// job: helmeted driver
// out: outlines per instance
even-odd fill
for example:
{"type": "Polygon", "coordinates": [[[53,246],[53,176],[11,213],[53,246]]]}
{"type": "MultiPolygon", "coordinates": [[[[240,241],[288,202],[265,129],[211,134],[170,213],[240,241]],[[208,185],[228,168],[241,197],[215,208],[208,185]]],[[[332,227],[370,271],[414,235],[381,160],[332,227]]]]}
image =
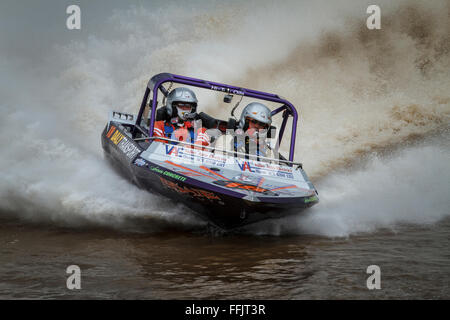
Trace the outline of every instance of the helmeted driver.
{"type": "Polygon", "coordinates": [[[238,124],[238,128],[235,133],[235,137],[233,143],[236,151],[263,156],[267,156],[267,146],[266,141],[267,133],[270,128],[272,122],[272,118],[270,109],[262,103],[256,102],[252,102],[245,107],[242,112],[238,124]]]}
{"type": "MultiPolygon", "coordinates": [[[[210,144],[210,139],[206,133],[206,128],[201,127],[196,131],[197,135],[195,138],[194,125],[198,101],[194,92],[188,88],[182,87],[173,89],[168,95],[167,100],[166,109],[169,116],[169,120],[163,120],[155,122],[154,129],[154,137],[164,137],[180,141],[191,143],[195,143],[196,145],[207,146],[210,144]]],[[[168,141],[155,139],[155,141],[166,142],[168,141]]]]}

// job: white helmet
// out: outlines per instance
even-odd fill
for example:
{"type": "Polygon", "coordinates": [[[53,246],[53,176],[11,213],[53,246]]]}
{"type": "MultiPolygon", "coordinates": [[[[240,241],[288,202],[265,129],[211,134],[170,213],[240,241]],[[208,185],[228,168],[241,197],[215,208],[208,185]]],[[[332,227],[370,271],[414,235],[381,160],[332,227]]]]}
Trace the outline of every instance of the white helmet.
{"type": "Polygon", "coordinates": [[[246,118],[250,118],[263,123],[267,125],[268,129],[271,125],[272,121],[271,112],[269,108],[263,104],[256,102],[252,102],[245,107],[242,112],[238,125],[238,127],[245,130],[248,126],[246,128],[246,118]]]}
{"type": "Polygon", "coordinates": [[[179,116],[182,120],[186,120],[187,115],[190,114],[195,113],[196,111],[198,101],[194,92],[188,88],[182,87],[178,87],[180,88],[176,88],[169,93],[167,97],[167,102],[166,106],[167,112],[170,117],[174,117],[179,116]],[[192,104],[192,107],[190,111],[185,111],[178,108],[172,105],[177,102],[186,103],[192,104]]]}

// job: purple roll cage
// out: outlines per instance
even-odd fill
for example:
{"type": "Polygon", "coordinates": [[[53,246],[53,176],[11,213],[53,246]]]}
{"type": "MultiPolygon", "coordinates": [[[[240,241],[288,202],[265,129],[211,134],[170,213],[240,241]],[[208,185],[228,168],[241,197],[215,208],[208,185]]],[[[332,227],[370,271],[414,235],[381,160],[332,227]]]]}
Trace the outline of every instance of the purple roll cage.
{"type": "Polygon", "coordinates": [[[279,134],[279,144],[281,142],[289,115],[293,117],[289,159],[290,162],[294,161],[294,155],[298,114],[294,106],[288,101],[282,98],[277,95],[229,85],[198,79],[178,75],[167,73],[161,73],[154,76],[149,80],[141,105],[136,121],[136,125],[140,124],[143,113],[149,97],[150,93],[153,92],[151,116],[149,130],[149,136],[152,137],[153,135],[157,104],[158,92],[158,88],[166,97],[168,92],[162,85],[167,82],[178,83],[226,93],[239,95],[279,103],[283,105],[271,112],[272,116],[284,111],[282,115],[283,119],[279,134]]]}

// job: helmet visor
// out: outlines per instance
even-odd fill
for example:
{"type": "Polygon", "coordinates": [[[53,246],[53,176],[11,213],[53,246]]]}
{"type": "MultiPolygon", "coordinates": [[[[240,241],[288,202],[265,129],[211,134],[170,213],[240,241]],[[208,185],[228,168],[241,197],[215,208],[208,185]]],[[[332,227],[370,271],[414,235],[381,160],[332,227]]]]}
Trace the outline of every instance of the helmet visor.
{"type": "Polygon", "coordinates": [[[249,122],[249,123],[253,124],[253,126],[259,129],[268,129],[269,125],[269,124],[250,118],[247,118],[249,122]]]}
{"type": "Polygon", "coordinates": [[[184,102],[174,102],[173,105],[175,107],[183,110],[190,111],[190,112],[194,109],[196,105],[194,103],[184,102]]]}

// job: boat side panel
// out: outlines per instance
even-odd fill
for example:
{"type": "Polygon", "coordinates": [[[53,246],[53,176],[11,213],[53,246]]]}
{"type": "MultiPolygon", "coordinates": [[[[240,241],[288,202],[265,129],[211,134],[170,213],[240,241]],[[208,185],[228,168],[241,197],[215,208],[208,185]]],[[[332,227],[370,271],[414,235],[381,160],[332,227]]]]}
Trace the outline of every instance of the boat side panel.
{"type": "Polygon", "coordinates": [[[288,209],[291,214],[297,213],[303,209],[313,205],[313,203],[304,202],[302,198],[297,199],[288,203],[274,203],[270,205],[266,203],[248,201],[222,193],[216,193],[211,191],[207,184],[203,185],[199,185],[198,181],[185,177],[156,164],[147,161],[141,158],[137,158],[134,163],[133,169],[136,182],[139,186],[149,191],[163,195],[172,199],[177,203],[181,202],[193,210],[202,217],[222,228],[228,229],[271,218],[278,218],[289,214],[288,209]]]}
{"type": "Polygon", "coordinates": [[[124,176],[133,181],[132,176],[131,163],[144,149],[132,140],[127,131],[120,123],[114,122],[110,122],[103,131],[101,136],[102,146],[106,157],[113,166],[116,169],[124,176]]]}

